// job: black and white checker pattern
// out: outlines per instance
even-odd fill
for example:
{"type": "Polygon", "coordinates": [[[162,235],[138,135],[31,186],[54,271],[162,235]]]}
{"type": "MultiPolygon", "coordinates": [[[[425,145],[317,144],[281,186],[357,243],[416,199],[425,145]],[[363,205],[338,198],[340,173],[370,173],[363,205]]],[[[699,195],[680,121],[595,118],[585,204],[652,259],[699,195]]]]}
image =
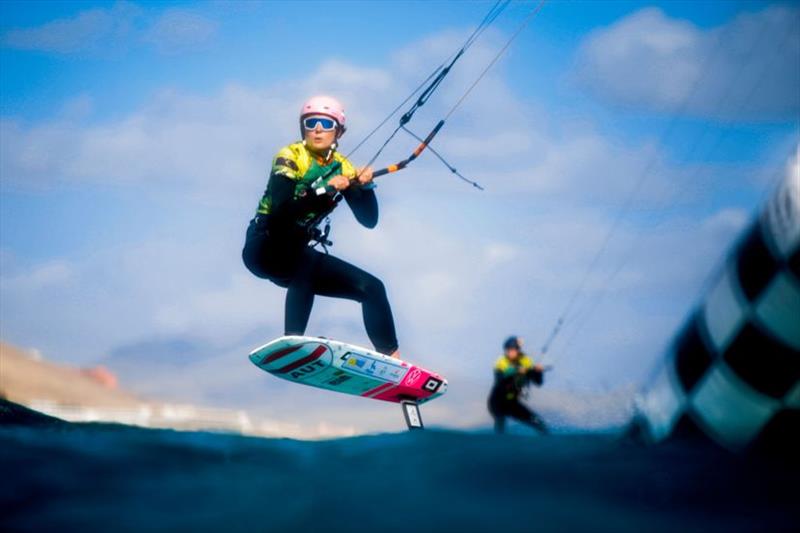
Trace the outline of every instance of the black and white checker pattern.
{"type": "Polygon", "coordinates": [[[768,441],[791,439],[796,443],[800,432],[800,175],[791,175],[785,180],[759,217],[748,229],[731,252],[719,277],[672,342],[661,368],[637,400],[639,419],[652,441],[668,437],[677,427],[693,426],[727,448],[738,450],[756,443],[770,445],[768,441]]]}

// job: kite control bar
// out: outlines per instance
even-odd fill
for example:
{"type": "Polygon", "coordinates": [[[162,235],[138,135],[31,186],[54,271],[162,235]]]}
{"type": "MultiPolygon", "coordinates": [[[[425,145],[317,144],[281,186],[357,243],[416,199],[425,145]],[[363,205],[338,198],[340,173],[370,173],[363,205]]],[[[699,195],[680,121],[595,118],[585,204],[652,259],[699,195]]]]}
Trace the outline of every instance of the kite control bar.
{"type": "MultiPolygon", "coordinates": [[[[427,147],[443,126],[445,121],[441,120],[421,143],[417,147],[409,157],[397,163],[378,170],[373,172],[373,178],[396,172],[404,168],[421,154],[427,147]]],[[[316,181],[312,186],[317,196],[325,194],[336,195],[337,191],[335,188],[329,185],[317,186],[317,183],[322,183],[329,175],[325,175],[316,181]]]]}
{"type": "Polygon", "coordinates": [[[401,170],[418,157],[426,148],[446,122],[442,119],[408,158],[397,163],[378,170],[373,173],[373,178],[381,176],[401,170]]]}

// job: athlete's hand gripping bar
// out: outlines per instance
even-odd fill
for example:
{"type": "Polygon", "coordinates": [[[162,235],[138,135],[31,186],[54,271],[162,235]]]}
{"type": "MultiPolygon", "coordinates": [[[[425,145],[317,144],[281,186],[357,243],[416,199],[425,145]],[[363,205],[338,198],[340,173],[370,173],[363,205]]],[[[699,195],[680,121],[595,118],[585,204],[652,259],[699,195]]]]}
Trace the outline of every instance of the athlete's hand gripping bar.
{"type": "MultiPolygon", "coordinates": [[[[441,120],[422,142],[418,146],[408,158],[397,163],[378,170],[373,172],[373,178],[396,172],[403,169],[420,155],[427,147],[443,126],[445,121],[441,120]]],[[[314,187],[316,195],[328,194],[335,195],[338,191],[330,185],[326,185],[323,187],[314,187]]]]}

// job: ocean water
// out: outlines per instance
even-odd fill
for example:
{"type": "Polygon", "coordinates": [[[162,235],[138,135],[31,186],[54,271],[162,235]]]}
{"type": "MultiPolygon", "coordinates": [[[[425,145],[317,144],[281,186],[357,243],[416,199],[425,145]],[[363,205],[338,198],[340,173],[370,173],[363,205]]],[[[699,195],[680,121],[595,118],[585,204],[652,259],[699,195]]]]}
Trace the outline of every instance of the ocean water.
{"type": "Polygon", "coordinates": [[[74,424],[56,421],[5,403],[0,406],[0,528],[4,531],[226,531],[614,531],[656,532],[661,531],[797,531],[800,524],[799,463],[760,455],[734,455],[702,440],[676,440],[649,447],[616,435],[497,435],[430,430],[317,441],[254,438],[225,434],[146,429],[109,424],[74,424]]]}

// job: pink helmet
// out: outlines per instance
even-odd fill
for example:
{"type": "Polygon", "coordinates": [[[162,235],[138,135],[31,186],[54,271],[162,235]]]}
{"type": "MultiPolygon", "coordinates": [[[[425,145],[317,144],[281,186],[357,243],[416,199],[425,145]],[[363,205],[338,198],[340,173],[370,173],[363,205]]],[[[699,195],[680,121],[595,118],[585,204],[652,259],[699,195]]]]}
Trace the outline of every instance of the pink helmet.
{"type": "Polygon", "coordinates": [[[346,128],[345,123],[346,119],[343,105],[337,99],[327,96],[321,95],[315,96],[306,101],[302,107],[300,115],[302,120],[303,117],[310,115],[322,115],[330,117],[337,121],[343,133],[346,128]]]}

